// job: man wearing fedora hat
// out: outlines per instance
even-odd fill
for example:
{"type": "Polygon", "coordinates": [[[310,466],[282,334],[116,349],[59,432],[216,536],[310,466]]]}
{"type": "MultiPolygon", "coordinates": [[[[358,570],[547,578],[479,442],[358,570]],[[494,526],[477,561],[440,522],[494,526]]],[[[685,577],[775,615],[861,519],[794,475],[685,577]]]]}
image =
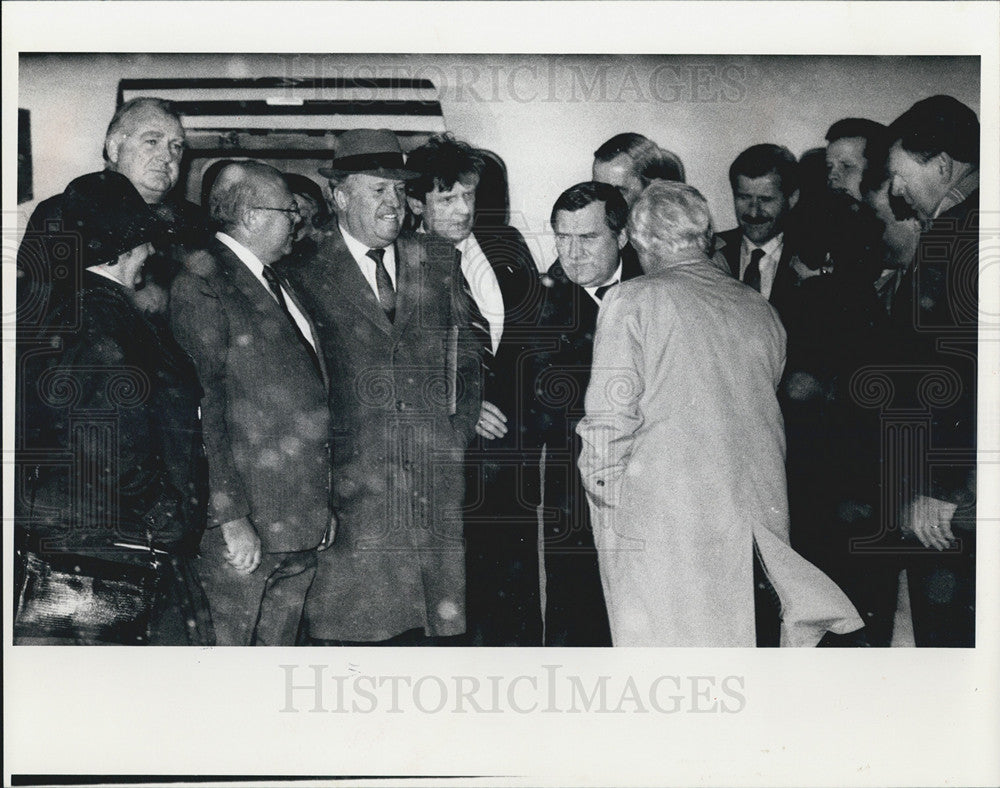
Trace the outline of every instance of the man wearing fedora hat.
{"type": "Polygon", "coordinates": [[[465,631],[465,572],[462,534],[463,452],[473,435],[479,411],[478,349],[469,332],[454,246],[440,239],[400,234],[405,212],[404,181],[412,178],[395,135],[389,130],[358,129],[341,133],[333,162],[319,172],[328,178],[338,221],[311,258],[286,261],[285,273],[318,328],[322,353],[330,372],[330,404],[333,429],[333,498],[339,526],[333,546],[322,555],[306,604],[308,635],[313,644],[430,644],[465,631]]]}

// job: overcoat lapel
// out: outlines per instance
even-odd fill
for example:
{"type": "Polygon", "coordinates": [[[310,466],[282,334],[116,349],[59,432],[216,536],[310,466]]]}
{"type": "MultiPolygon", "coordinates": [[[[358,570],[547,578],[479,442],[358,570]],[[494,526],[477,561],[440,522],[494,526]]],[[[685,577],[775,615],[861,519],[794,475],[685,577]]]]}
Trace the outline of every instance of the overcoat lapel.
{"type": "Polygon", "coordinates": [[[392,326],[368,282],[364,277],[356,261],[350,253],[338,228],[330,234],[323,249],[322,256],[326,258],[330,285],[334,294],[351,304],[360,315],[371,322],[382,331],[388,334],[392,333],[392,326]]]}
{"type": "Polygon", "coordinates": [[[398,338],[411,318],[419,300],[419,294],[423,285],[421,281],[422,247],[411,238],[404,236],[396,240],[396,255],[397,275],[396,290],[397,294],[395,318],[392,329],[394,338],[398,338]]]}
{"type": "MultiPolygon", "coordinates": [[[[282,327],[288,341],[299,345],[301,341],[288,316],[274,298],[230,249],[225,244],[219,243],[214,251],[216,259],[220,261],[222,270],[229,283],[249,301],[255,311],[282,327]]],[[[281,277],[285,297],[290,297],[303,314],[307,316],[315,347],[320,347],[315,326],[282,274],[281,277]]],[[[326,383],[328,379],[322,352],[316,352],[312,357],[318,362],[320,377],[326,383]]]]}
{"type": "Polygon", "coordinates": [[[282,280],[286,297],[290,299],[296,306],[308,322],[315,350],[313,356],[318,365],[319,372],[325,386],[328,388],[330,380],[325,360],[325,355],[322,351],[322,347],[317,327],[310,313],[304,306],[292,287],[287,283],[286,279],[283,275],[282,280]]]}

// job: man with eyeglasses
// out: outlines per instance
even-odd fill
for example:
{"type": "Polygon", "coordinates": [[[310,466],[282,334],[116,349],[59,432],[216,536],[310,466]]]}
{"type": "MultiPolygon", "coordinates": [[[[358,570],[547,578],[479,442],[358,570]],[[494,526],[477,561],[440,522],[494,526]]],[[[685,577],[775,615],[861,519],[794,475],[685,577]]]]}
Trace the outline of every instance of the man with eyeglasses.
{"type": "MultiPolygon", "coordinates": [[[[166,291],[179,266],[177,247],[198,246],[205,240],[207,225],[203,210],[174,192],[187,142],[179,114],[170,102],[155,97],[138,97],[121,104],[109,124],[104,144],[105,169],[125,175],[166,227],[168,235],[157,242],[157,253],[147,260],[144,272],[146,286],[138,289],[135,295],[137,303],[144,311],[162,315],[166,310],[166,291]]],[[[68,265],[66,255],[78,254],[73,228],[62,226],[62,198],[60,194],[40,202],[30,217],[18,253],[18,319],[21,326],[38,324],[44,318],[53,302],[66,292],[73,292],[72,272],[80,266],[68,265]]]]}
{"type": "Polygon", "coordinates": [[[312,324],[294,294],[271,265],[289,253],[300,218],[296,204],[278,170],[253,161],[234,163],[222,170],[209,195],[210,216],[221,228],[206,251],[191,255],[171,287],[171,324],[176,339],[194,359],[204,394],[201,404],[205,448],[209,467],[209,523],[202,541],[199,571],[209,602],[218,645],[295,645],[306,595],[316,572],[316,552],[329,545],[336,525],[330,509],[329,417],[326,370],[312,324]]]}

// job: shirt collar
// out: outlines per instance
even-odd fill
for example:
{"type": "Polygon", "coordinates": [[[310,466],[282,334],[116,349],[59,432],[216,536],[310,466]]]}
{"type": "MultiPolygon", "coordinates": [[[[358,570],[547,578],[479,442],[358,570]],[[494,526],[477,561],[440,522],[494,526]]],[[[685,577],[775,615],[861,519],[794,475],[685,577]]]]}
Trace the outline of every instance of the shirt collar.
{"type": "Polygon", "coordinates": [[[221,231],[216,233],[216,238],[230,249],[250,270],[258,279],[262,279],[264,265],[254,253],[231,236],[221,231]]]}
{"type": "Polygon", "coordinates": [[[974,167],[949,189],[942,199],[934,213],[933,218],[936,218],[946,211],[965,201],[979,186],[979,167],[974,167]]]}
{"type": "Polygon", "coordinates": [[[621,281],[622,267],[621,261],[619,259],[619,263],[613,275],[605,282],[599,285],[584,288],[590,295],[594,296],[597,290],[605,286],[621,281]]]}
{"type": "Polygon", "coordinates": [[[764,244],[759,246],[751,241],[745,234],[743,237],[743,247],[748,255],[753,249],[758,248],[762,249],[767,257],[773,256],[783,245],[783,232],[773,237],[764,244]]]}
{"type": "MultiPolygon", "coordinates": [[[[353,236],[346,228],[342,222],[339,227],[349,251],[357,259],[362,259],[366,257],[369,250],[373,248],[363,243],[353,236]]],[[[389,244],[386,248],[390,248],[393,244],[389,244]]]]}

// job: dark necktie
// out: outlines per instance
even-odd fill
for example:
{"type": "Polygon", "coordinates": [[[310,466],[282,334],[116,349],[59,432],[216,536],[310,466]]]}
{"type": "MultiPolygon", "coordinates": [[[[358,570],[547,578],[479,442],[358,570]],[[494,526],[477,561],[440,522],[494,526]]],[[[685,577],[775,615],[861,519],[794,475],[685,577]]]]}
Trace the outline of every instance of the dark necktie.
{"type": "MultiPolygon", "coordinates": [[[[492,336],[489,323],[485,318],[475,298],[468,280],[462,271],[462,287],[465,300],[465,306],[468,313],[468,322],[472,332],[479,344],[492,356],[493,352],[492,336]]],[[[458,255],[460,269],[462,254],[459,250],[458,255]]]]}
{"type": "Polygon", "coordinates": [[[604,285],[597,288],[595,292],[595,296],[599,301],[603,300],[604,295],[612,288],[618,284],[618,279],[608,284],[604,285]]]}
{"type": "Polygon", "coordinates": [[[300,342],[307,351],[316,369],[320,372],[320,365],[315,349],[303,333],[289,310],[279,278],[274,269],[269,266],[265,265],[262,270],[264,278],[282,310],[288,319],[300,342]]]}
{"type": "Polygon", "coordinates": [[[396,294],[383,260],[385,252],[385,248],[372,248],[365,254],[375,262],[376,272],[376,283],[380,303],[389,321],[394,322],[396,299],[396,294]]]}
{"type": "Polygon", "coordinates": [[[760,263],[765,254],[764,250],[760,248],[754,248],[751,253],[749,263],[742,277],[743,282],[760,293],[761,287],[761,278],[760,263]]]}

